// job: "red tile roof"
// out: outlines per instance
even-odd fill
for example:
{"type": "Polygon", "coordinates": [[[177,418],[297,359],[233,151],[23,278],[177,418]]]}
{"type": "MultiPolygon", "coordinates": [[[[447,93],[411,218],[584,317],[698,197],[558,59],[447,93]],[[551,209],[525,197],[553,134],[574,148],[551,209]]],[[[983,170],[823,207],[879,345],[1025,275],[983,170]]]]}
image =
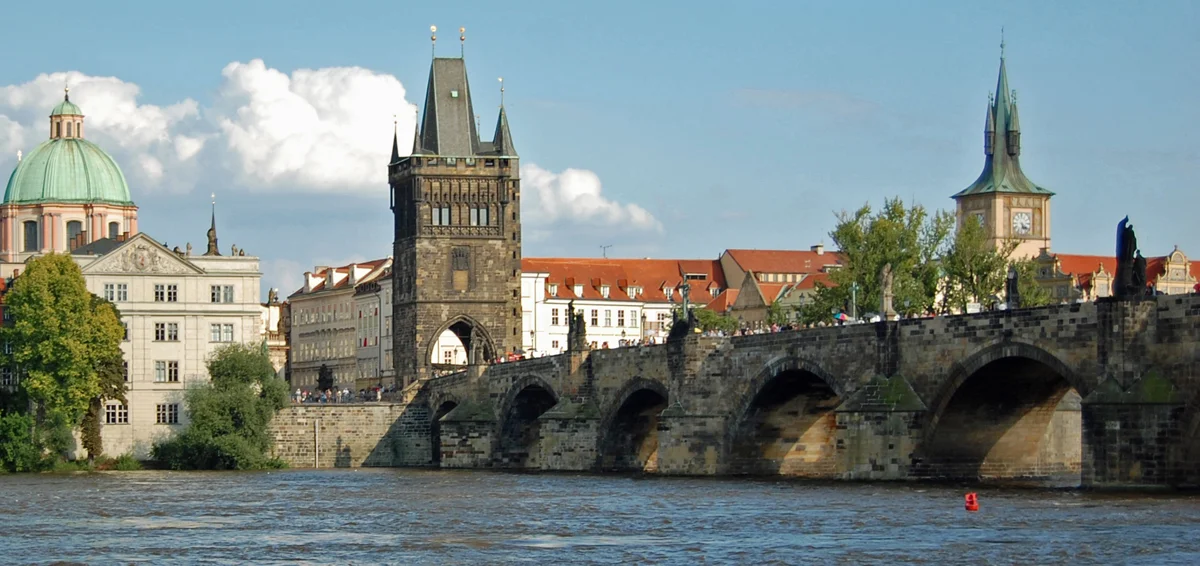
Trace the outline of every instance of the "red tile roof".
{"type": "MultiPolygon", "coordinates": [[[[312,272],[312,275],[322,277],[321,281],[312,287],[310,293],[319,291],[346,288],[349,286],[349,269],[355,266],[362,268],[368,268],[368,275],[391,261],[391,258],[384,258],[363,262],[357,262],[338,267],[323,267],[316,271],[312,272]],[[335,277],[336,283],[327,289],[325,286],[326,282],[325,276],[330,269],[336,274],[340,274],[347,275],[339,280],[335,277]]],[[[289,296],[290,297],[305,292],[302,286],[289,296]]],[[[363,280],[358,280],[356,284],[364,282],[363,280]]]]}
{"type": "Polygon", "coordinates": [[[712,291],[725,288],[724,276],[718,261],[711,260],[560,258],[524,258],[522,262],[522,271],[548,273],[546,297],[551,297],[548,286],[557,285],[556,298],[603,300],[600,288],[606,284],[609,288],[608,300],[630,300],[629,287],[640,287],[641,291],[633,299],[651,302],[678,302],[683,300],[677,289],[683,283],[685,276],[689,276],[690,300],[697,304],[707,304],[715,298],[712,291]],[[668,300],[664,288],[673,289],[672,300],[668,300]],[[574,292],[575,285],[583,286],[578,297],[574,292]]]}
{"type": "Polygon", "coordinates": [[[817,282],[821,283],[826,287],[831,287],[836,286],[832,281],[829,274],[823,272],[808,275],[801,281],[794,286],[798,290],[814,289],[817,282]]]}
{"type": "Polygon", "coordinates": [[[720,295],[705,307],[711,310],[720,313],[727,313],[736,301],[739,293],[739,289],[726,289],[720,293],[720,295]]]}
{"type": "Polygon", "coordinates": [[[842,258],[839,252],[828,251],[823,253],[803,250],[764,250],[730,249],[726,251],[743,271],[749,271],[771,273],[814,273],[822,271],[826,266],[837,265],[841,263],[842,258]]]}
{"type": "MultiPolygon", "coordinates": [[[[1102,269],[1108,274],[1115,276],[1117,262],[1115,256],[1103,256],[1072,254],[1060,254],[1054,255],[1059,261],[1060,270],[1065,274],[1074,275],[1078,282],[1079,287],[1086,289],[1091,287],[1091,276],[1102,269]]],[[[1146,257],[1146,279],[1148,285],[1154,285],[1160,275],[1165,274],[1165,266],[1168,256],[1146,257]]],[[[1200,262],[1191,262],[1191,272],[1194,277],[1200,272],[1200,262]]]]}

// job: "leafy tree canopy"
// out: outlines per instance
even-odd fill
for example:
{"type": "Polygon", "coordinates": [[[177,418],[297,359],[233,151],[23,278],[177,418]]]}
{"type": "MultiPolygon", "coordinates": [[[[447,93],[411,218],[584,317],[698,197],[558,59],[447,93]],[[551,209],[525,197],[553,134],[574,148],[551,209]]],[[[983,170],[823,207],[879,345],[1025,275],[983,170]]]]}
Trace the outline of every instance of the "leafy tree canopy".
{"type": "Polygon", "coordinates": [[[211,382],[188,390],[185,400],[190,418],[189,426],[177,437],[154,445],[153,452],[155,459],[172,469],[254,469],[279,466],[279,462],[269,459],[266,455],[272,443],[266,428],[277,411],[288,404],[287,385],[277,377],[268,357],[260,348],[239,344],[232,344],[215,351],[208,364],[211,382]]]}

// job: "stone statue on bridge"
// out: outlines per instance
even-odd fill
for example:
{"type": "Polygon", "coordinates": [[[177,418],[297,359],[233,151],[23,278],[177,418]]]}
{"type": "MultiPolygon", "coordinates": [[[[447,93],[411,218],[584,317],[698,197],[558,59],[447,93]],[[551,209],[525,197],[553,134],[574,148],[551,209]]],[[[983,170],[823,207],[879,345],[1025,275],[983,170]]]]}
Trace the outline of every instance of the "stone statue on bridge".
{"type": "Polygon", "coordinates": [[[893,286],[894,277],[893,277],[891,264],[889,263],[884,265],[880,274],[881,290],[881,297],[880,314],[884,320],[895,320],[898,316],[894,309],[893,302],[894,297],[893,286]]]}
{"type": "Polygon", "coordinates": [[[1138,250],[1135,232],[1127,216],[1118,224],[1117,237],[1117,266],[1114,285],[1114,296],[1119,299],[1129,298],[1144,295],[1146,283],[1146,262],[1138,250]]]}
{"type": "Polygon", "coordinates": [[[568,329],[567,347],[569,351],[583,351],[588,349],[586,338],[586,323],[582,312],[576,312],[573,299],[568,305],[568,311],[567,315],[568,329]]]}
{"type": "Polygon", "coordinates": [[[1006,304],[1008,309],[1013,309],[1020,308],[1019,275],[1015,266],[1010,265],[1007,275],[1006,284],[1006,304]]]}

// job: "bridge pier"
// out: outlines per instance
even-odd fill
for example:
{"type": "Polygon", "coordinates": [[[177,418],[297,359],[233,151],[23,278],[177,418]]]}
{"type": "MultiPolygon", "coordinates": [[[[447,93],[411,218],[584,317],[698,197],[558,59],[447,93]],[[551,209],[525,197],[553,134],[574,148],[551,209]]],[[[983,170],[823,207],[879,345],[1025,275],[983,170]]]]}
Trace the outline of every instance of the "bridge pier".
{"type": "Polygon", "coordinates": [[[670,475],[719,475],[727,472],[730,439],[727,434],[729,419],[726,415],[689,414],[681,404],[676,403],[661,412],[659,417],[657,466],[659,474],[670,475]]]}
{"type": "Polygon", "coordinates": [[[1172,383],[1155,372],[1151,372],[1123,391],[1114,379],[1107,380],[1082,402],[1083,470],[1082,483],[1084,487],[1164,487],[1178,484],[1185,479],[1187,462],[1183,459],[1181,420],[1186,406],[1172,383]]]}
{"type": "Polygon", "coordinates": [[[866,480],[901,480],[913,477],[913,456],[920,444],[927,408],[905,378],[897,375],[890,378],[882,377],[873,378],[836,409],[836,429],[837,479],[866,480]]]}
{"type": "Polygon", "coordinates": [[[594,403],[567,400],[561,402],[539,417],[540,425],[538,447],[540,451],[539,463],[541,469],[560,471],[593,471],[597,464],[597,448],[599,440],[599,413],[594,403]]]}

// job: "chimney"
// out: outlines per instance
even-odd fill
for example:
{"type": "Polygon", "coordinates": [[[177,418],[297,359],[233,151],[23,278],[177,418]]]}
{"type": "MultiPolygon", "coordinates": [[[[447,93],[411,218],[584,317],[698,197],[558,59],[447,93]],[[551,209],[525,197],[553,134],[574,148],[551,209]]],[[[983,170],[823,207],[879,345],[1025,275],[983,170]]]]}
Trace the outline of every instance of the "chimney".
{"type": "Polygon", "coordinates": [[[811,246],[810,251],[811,251],[819,255],[823,255],[824,249],[823,243],[811,246]]]}

